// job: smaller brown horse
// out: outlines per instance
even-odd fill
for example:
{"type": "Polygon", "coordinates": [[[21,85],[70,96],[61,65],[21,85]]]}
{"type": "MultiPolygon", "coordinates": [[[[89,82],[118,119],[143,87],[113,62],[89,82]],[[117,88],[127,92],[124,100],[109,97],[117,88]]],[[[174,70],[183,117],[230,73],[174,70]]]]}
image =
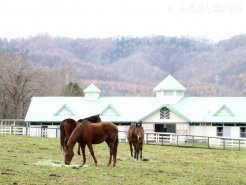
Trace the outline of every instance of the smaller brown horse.
{"type": "Polygon", "coordinates": [[[110,150],[110,155],[109,159],[108,166],[111,165],[112,157],[113,159],[113,166],[115,166],[116,162],[117,151],[118,143],[118,129],[116,125],[111,122],[103,122],[90,124],[92,123],[86,120],[84,121],[78,125],[76,127],[73,131],[67,143],[65,151],[65,164],[69,165],[74,155],[73,148],[77,141],[80,145],[82,150],[83,157],[83,161],[82,165],[84,165],[86,161],[85,150],[86,145],[88,146],[90,153],[92,156],[94,160],[95,165],[97,165],[97,160],[94,154],[93,148],[92,144],[99,144],[105,141],[107,144],[110,150]]]}
{"type": "Polygon", "coordinates": [[[139,122],[131,125],[128,130],[127,137],[130,148],[131,155],[133,158],[133,151],[132,144],[134,147],[134,158],[138,160],[140,153],[140,159],[142,159],[142,149],[144,137],[144,130],[141,122],[139,122]]]}
{"type": "MultiPolygon", "coordinates": [[[[78,124],[84,121],[84,120],[91,121],[89,122],[94,123],[101,122],[101,119],[99,114],[82,119],[79,119],[77,122],[73,119],[69,118],[62,121],[60,125],[60,140],[61,148],[64,152],[65,149],[65,146],[72,132],[78,124]]],[[[80,155],[80,146],[78,146],[78,155],[80,155]]]]}

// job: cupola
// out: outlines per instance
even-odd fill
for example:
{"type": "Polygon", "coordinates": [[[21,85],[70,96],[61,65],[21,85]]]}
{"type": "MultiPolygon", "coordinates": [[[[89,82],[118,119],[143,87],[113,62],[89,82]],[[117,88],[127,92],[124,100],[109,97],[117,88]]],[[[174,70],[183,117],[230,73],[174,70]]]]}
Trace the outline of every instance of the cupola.
{"type": "Polygon", "coordinates": [[[86,100],[87,99],[94,100],[99,98],[101,90],[97,88],[94,84],[89,85],[86,89],[85,88],[83,92],[84,92],[86,100]]]}
{"type": "Polygon", "coordinates": [[[160,99],[164,103],[170,104],[174,104],[178,102],[178,101],[184,97],[184,93],[186,90],[186,88],[180,83],[171,75],[168,75],[167,77],[154,88],[155,94],[156,92],[156,97],[160,99]]]}

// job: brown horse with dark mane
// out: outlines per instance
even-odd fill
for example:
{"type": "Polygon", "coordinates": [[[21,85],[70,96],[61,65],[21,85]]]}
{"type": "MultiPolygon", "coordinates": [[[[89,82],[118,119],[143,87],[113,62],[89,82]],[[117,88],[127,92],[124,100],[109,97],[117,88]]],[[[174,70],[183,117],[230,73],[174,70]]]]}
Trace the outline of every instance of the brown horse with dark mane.
{"type": "Polygon", "coordinates": [[[111,165],[112,157],[113,159],[113,166],[115,166],[116,162],[117,151],[118,143],[118,129],[116,125],[111,122],[105,122],[95,123],[91,124],[90,122],[86,120],[76,126],[68,140],[65,151],[65,164],[69,165],[74,155],[73,148],[77,141],[80,145],[82,150],[83,157],[83,161],[82,166],[86,163],[85,149],[86,145],[88,146],[90,153],[92,156],[94,160],[95,165],[97,165],[97,160],[94,154],[93,148],[92,144],[99,144],[105,141],[107,144],[110,150],[110,155],[109,159],[108,166],[111,165]]]}
{"type": "MultiPolygon", "coordinates": [[[[92,123],[96,123],[101,122],[101,119],[98,113],[97,115],[91,116],[83,119],[79,119],[77,122],[73,119],[69,118],[62,121],[60,125],[60,140],[61,148],[64,152],[65,148],[65,144],[67,144],[67,142],[72,132],[78,124],[84,121],[85,120],[90,121],[92,123]]],[[[78,155],[80,155],[80,146],[78,146],[78,155]]]]}
{"type": "Polygon", "coordinates": [[[140,159],[142,159],[142,149],[144,137],[144,130],[141,122],[139,122],[131,125],[128,130],[127,137],[130,148],[131,155],[133,158],[133,151],[132,144],[134,147],[134,158],[138,160],[140,154],[140,159]]]}

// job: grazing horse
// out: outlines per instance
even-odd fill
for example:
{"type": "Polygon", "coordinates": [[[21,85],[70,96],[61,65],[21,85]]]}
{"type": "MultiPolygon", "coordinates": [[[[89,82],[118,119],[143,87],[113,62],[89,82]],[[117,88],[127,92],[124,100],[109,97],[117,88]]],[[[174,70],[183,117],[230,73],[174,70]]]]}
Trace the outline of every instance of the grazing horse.
{"type": "MultiPolygon", "coordinates": [[[[93,123],[101,122],[101,119],[98,113],[97,115],[96,115],[82,119],[79,119],[77,122],[73,119],[69,118],[62,121],[60,125],[60,140],[61,148],[64,152],[65,146],[72,132],[77,125],[85,120],[89,121],[93,123]]],[[[80,155],[80,146],[78,146],[78,155],[80,155]]]]}
{"type": "Polygon", "coordinates": [[[83,161],[82,166],[86,163],[85,149],[86,145],[88,146],[90,153],[92,156],[94,160],[95,165],[97,165],[97,160],[94,154],[93,148],[92,144],[99,144],[105,141],[107,144],[110,150],[110,155],[109,159],[108,166],[111,165],[112,157],[113,159],[113,166],[115,166],[116,162],[117,151],[118,143],[118,129],[116,125],[111,122],[105,122],[95,123],[91,124],[90,122],[85,120],[86,121],[84,121],[78,125],[76,127],[73,131],[67,143],[65,151],[65,164],[69,165],[74,155],[73,148],[77,141],[80,145],[82,150],[83,157],[83,161]]]}
{"type": "Polygon", "coordinates": [[[132,124],[129,128],[127,133],[127,137],[130,148],[131,155],[133,158],[133,151],[132,144],[134,147],[134,158],[138,160],[139,155],[140,153],[140,159],[142,159],[142,148],[144,137],[144,130],[142,126],[142,123],[139,122],[139,123],[132,124]]]}

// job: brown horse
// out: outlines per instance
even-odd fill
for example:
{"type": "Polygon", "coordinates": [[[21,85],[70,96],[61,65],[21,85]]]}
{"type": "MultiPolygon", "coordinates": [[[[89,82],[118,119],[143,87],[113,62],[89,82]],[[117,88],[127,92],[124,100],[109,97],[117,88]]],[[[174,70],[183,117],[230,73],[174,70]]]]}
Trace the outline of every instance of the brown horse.
{"type": "Polygon", "coordinates": [[[135,123],[130,126],[128,130],[127,137],[130,148],[131,155],[133,158],[133,151],[132,144],[134,147],[134,158],[138,160],[138,158],[140,153],[140,159],[142,159],[142,148],[144,137],[144,130],[142,126],[142,123],[135,123]]]}
{"type": "MultiPolygon", "coordinates": [[[[77,122],[73,119],[69,118],[62,121],[60,125],[60,140],[61,148],[64,152],[65,146],[66,143],[67,145],[67,142],[72,132],[77,125],[85,120],[89,121],[93,123],[101,122],[101,119],[98,113],[97,115],[96,115],[82,119],[79,119],[77,122]]],[[[80,146],[78,146],[78,155],[80,155],[80,146]]]]}
{"type": "Polygon", "coordinates": [[[112,158],[113,156],[113,166],[115,166],[116,162],[117,151],[118,143],[118,129],[116,125],[111,122],[103,122],[91,124],[90,122],[85,120],[76,127],[73,131],[70,137],[66,146],[65,153],[65,164],[69,165],[74,155],[73,148],[77,141],[80,145],[82,150],[83,157],[83,161],[82,165],[84,165],[86,161],[85,150],[86,145],[88,146],[90,153],[92,156],[94,160],[95,165],[97,165],[97,160],[94,154],[93,148],[92,144],[99,144],[105,141],[107,144],[110,150],[110,155],[109,159],[108,166],[111,165],[112,158]]]}

